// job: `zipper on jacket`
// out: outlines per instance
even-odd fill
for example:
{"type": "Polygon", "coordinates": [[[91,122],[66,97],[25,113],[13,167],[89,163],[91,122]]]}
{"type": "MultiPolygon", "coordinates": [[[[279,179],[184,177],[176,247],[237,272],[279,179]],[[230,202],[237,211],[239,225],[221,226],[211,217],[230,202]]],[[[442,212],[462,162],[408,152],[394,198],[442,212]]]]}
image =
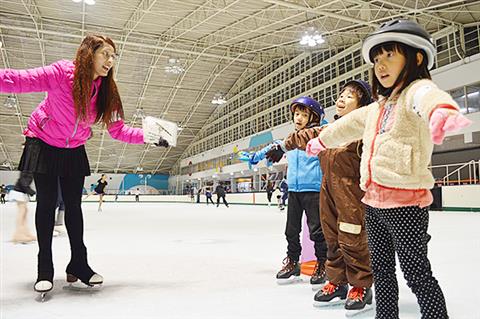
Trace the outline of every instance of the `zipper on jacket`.
{"type": "Polygon", "coordinates": [[[368,169],[369,177],[366,183],[366,189],[371,184],[372,180],[371,162],[372,160],[374,149],[376,139],[378,135],[379,127],[381,123],[382,118],[385,112],[385,108],[382,106],[380,113],[377,119],[377,123],[376,125],[374,138],[372,139],[370,155],[368,162],[368,169]]]}
{"type": "Polygon", "coordinates": [[[77,118],[74,128],[74,130],[71,136],[66,139],[66,147],[69,147],[69,140],[74,137],[77,131],[79,122],[79,119],[77,118]]]}

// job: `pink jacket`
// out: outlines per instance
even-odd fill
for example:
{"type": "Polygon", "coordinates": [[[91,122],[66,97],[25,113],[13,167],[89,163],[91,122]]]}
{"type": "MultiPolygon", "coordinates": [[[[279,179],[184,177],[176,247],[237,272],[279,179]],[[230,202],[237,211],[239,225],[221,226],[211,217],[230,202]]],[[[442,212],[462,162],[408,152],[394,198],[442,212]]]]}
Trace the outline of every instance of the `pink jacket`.
{"type": "MultiPolygon", "coordinates": [[[[30,116],[27,129],[24,131],[24,135],[38,138],[52,146],[62,148],[73,148],[83,145],[91,135],[91,127],[94,123],[96,111],[96,104],[98,89],[101,83],[101,76],[93,82],[92,93],[95,88],[95,93],[91,99],[90,110],[90,118],[86,121],[79,121],[75,114],[72,91],[74,72],[74,65],[72,61],[62,60],[48,66],[25,70],[0,69],[0,92],[9,93],[49,92],[47,96],[36,108],[30,116]]],[[[122,120],[118,120],[108,126],[108,132],[114,139],[133,144],[143,144],[143,129],[126,126],[122,120]]]]}

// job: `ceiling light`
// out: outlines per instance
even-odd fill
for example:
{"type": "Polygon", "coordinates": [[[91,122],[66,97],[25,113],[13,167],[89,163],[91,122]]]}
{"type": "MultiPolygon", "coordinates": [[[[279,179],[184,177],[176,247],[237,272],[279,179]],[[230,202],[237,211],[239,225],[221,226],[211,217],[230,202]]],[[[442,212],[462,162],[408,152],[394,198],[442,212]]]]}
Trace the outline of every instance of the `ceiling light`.
{"type": "Polygon", "coordinates": [[[9,108],[7,109],[12,109],[17,107],[17,101],[15,96],[11,96],[9,95],[6,99],[4,103],[4,107],[9,108]]]}
{"type": "Polygon", "coordinates": [[[325,40],[321,34],[316,30],[313,28],[309,28],[308,30],[304,32],[300,41],[299,40],[300,45],[311,47],[314,47],[318,45],[322,44],[326,41],[325,40]]]}
{"type": "Polygon", "coordinates": [[[84,0],[85,4],[90,5],[95,5],[96,1],[94,0],[84,0]]]}
{"type": "Polygon", "coordinates": [[[183,73],[185,70],[181,65],[179,60],[175,58],[169,58],[168,61],[168,63],[165,67],[165,71],[166,73],[177,74],[183,73]]]}
{"type": "Polygon", "coordinates": [[[227,101],[223,93],[216,93],[211,102],[212,104],[217,105],[221,105],[227,103],[227,101]]]}

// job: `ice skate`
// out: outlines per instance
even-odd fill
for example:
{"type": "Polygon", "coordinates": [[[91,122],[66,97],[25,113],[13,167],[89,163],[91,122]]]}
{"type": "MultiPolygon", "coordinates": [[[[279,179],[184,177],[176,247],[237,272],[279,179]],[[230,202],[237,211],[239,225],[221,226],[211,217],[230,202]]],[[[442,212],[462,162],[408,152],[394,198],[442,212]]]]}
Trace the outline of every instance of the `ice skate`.
{"type": "Polygon", "coordinates": [[[310,284],[312,285],[312,289],[313,291],[317,291],[324,287],[326,283],[326,281],[325,260],[317,260],[314,271],[310,279],[310,284]]]}
{"type": "Polygon", "coordinates": [[[30,232],[27,226],[23,225],[17,225],[17,228],[12,238],[12,242],[16,244],[27,244],[33,242],[37,240],[35,236],[30,232]]]}
{"type": "Polygon", "coordinates": [[[346,313],[346,317],[350,318],[351,317],[355,317],[373,310],[372,302],[373,300],[373,296],[371,288],[361,287],[353,287],[348,294],[347,300],[345,304],[346,313]]]}
{"type": "Polygon", "coordinates": [[[39,293],[37,300],[41,302],[47,301],[49,299],[48,296],[48,292],[50,292],[53,288],[53,283],[47,280],[41,280],[37,282],[36,282],[34,286],[34,290],[39,293]]]}
{"type": "Polygon", "coordinates": [[[348,285],[336,285],[330,282],[328,282],[321,290],[316,293],[314,297],[314,301],[313,305],[316,307],[327,307],[342,304],[344,304],[346,300],[348,291],[348,285]]]}
{"type": "Polygon", "coordinates": [[[37,240],[35,236],[31,234],[27,231],[26,233],[25,231],[19,232],[18,231],[13,235],[12,242],[16,244],[28,244],[33,242],[37,240]]]}
{"type": "Polygon", "coordinates": [[[95,290],[101,288],[101,287],[103,283],[103,276],[100,275],[95,273],[95,274],[91,276],[88,282],[83,281],[74,275],[70,274],[67,273],[67,277],[66,280],[68,285],[65,286],[64,289],[81,290],[95,290]]]}
{"type": "Polygon", "coordinates": [[[283,265],[282,269],[278,272],[276,276],[277,280],[277,284],[282,285],[294,283],[300,281],[301,281],[300,274],[300,264],[296,261],[295,261],[288,257],[286,257],[283,261],[283,265]]]}

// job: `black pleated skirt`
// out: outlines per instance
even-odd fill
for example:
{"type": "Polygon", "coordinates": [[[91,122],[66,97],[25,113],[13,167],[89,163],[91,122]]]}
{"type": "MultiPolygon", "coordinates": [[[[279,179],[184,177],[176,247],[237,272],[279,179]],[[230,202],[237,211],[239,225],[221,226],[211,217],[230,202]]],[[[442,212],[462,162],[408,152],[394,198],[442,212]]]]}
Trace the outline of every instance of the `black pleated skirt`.
{"type": "Polygon", "coordinates": [[[39,139],[27,137],[19,165],[19,170],[48,175],[65,177],[74,176],[89,176],[91,173],[88,159],[84,145],[74,148],[59,148],[51,146],[39,139]]]}

